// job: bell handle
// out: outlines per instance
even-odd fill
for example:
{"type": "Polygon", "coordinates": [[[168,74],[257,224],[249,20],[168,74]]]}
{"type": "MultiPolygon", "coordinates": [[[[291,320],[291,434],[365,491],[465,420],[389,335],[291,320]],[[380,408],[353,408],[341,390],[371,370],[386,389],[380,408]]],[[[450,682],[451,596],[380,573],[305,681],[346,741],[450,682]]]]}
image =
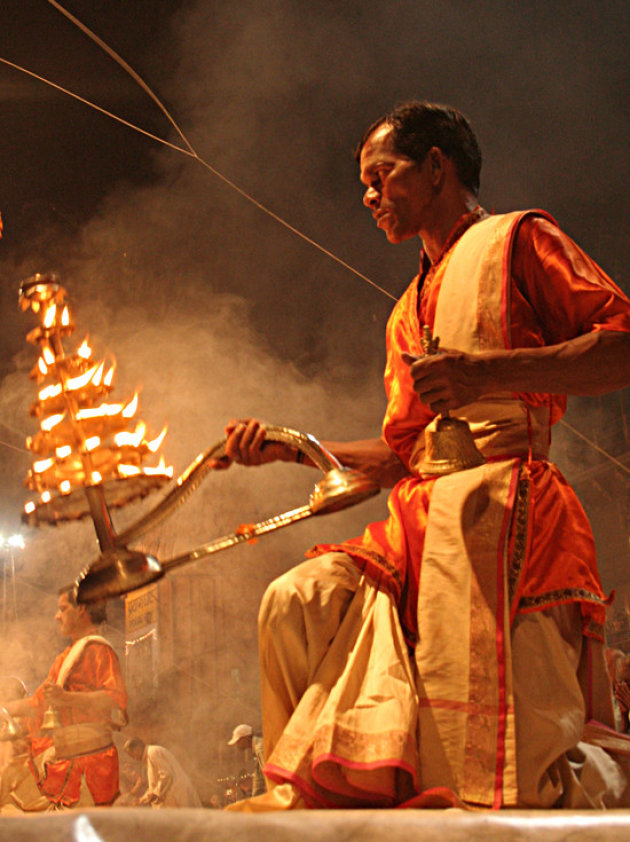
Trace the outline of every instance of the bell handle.
{"type": "MultiPolygon", "coordinates": [[[[211,462],[224,456],[227,437],[224,437],[195,459],[176,481],[175,487],[150,511],[118,535],[115,540],[118,546],[123,546],[135,540],[149,529],[160,523],[185,501],[198,487],[212,470],[211,462]]],[[[293,446],[311,460],[317,468],[325,472],[343,467],[339,462],[314,436],[282,426],[267,426],[266,431],[266,441],[279,442],[293,446]]]]}

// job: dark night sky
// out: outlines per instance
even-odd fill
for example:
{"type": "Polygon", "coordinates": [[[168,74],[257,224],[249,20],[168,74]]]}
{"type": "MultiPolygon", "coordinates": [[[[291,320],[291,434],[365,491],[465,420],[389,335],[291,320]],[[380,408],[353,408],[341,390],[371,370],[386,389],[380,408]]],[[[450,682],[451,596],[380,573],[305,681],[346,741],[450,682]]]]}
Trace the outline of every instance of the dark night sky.
{"type": "MultiPolygon", "coordinates": [[[[66,7],[133,66],[168,107],[202,159],[305,234],[397,296],[415,271],[418,243],[390,248],[363,208],[351,150],[365,126],[396,101],[414,97],[450,102],[470,117],[484,150],[481,201],[490,210],[543,206],[628,291],[628,64],[629,5],[621,0],[556,2],[380,0],[270,0],[197,0],[69,0],[66,7]]],[[[0,459],[3,500],[0,527],[16,528],[26,493],[20,484],[30,462],[22,443],[33,427],[27,412],[34,390],[26,375],[34,355],[23,340],[31,322],[16,307],[19,281],[36,271],[58,271],[69,293],[82,329],[116,354],[124,388],[143,383],[144,414],[158,428],[169,420],[168,455],[178,471],[220,435],[226,419],[247,413],[306,429],[324,438],[376,435],[382,411],[383,329],[392,301],[267,216],[196,161],[163,146],[1,63],[0,206],[6,227],[0,250],[2,329],[0,340],[0,459]]],[[[0,56],[43,76],[159,136],[181,144],[165,116],[129,75],[46,0],[4,0],[0,7],[0,56]]]]}

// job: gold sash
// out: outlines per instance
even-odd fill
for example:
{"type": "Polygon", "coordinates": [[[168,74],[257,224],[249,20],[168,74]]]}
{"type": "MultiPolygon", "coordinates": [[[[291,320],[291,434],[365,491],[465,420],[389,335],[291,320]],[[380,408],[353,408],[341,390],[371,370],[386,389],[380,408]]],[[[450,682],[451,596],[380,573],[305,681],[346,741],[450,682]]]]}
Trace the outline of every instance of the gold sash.
{"type": "Polygon", "coordinates": [[[106,723],[87,722],[73,724],[54,729],[53,734],[53,740],[57,759],[67,759],[88,754],[92,754],[110,747],[113,743],[112,730],[106,723]]]}

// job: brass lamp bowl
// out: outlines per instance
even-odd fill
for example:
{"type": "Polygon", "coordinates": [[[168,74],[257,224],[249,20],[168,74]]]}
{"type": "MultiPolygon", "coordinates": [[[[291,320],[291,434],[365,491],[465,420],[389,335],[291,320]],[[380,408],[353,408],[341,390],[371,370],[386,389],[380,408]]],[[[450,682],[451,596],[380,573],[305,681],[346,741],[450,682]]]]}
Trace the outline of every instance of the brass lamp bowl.
{"type": "Polygon", "coordinates": [[[306,505],[233,532],[177,557],[160,562],[155,558],[142,552],[127,549],[126,543],[133,540],[161,521],[184,501],[198,486],[203,478],[212,472],[212,464],[225,454],[226,438],[220,441],[196,459],[176,482],[175,486],[158,505],[118,536],[114,536],[115,546],[105,552],[81,573],[75,584],[77,602],[88,603],[122,595],[156,581],[169,570],[204,558],[217,552],[311,516],[336,512],[354,505],[380,492],[378,484],[359,471],[346,468],[312,436],[283,427],[270,427],[266,429],[266,440],[287,443],[299,450],[324,472],[324,477],[316,485],[306,505]]]}
{"type": "Polygon", "coordinates": [[[121,547],[103,554],[92,564],[81,573],[75,584],[77,603],[91,603],[121,595],[148,585],[160,579],[165,572],[158,560],[152,556],[141,552],[121,547]]]}

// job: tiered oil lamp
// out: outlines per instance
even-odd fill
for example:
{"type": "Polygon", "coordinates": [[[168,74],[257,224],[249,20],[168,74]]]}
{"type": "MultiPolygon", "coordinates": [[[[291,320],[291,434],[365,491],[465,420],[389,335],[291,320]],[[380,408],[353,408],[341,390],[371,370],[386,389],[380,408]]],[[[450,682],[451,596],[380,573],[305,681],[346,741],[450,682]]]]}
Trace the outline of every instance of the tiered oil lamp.
{"type": "Polygon", "coordinates": [[[225,438],[197,457],[158,504],[122,532],[116,535],[109,509],[122,506],[169,482],[173,471],[161,462],[152,468],[143,463],[159,451],[165,431],[152,441],[146,439],[146,425],[137,421],[134,432],[129,431],[138,407],[137,395],[127,402],[107,403],[112,388],[113,366],[106,371],[104,362],[93,362],[87,339],[72,353],[66,353],[63,342],[74,330],[64,291],[55,276],[37,274],[22,283],[19,302],[24,310],[31,308],[41,322],[26,338],[40,348],[40,357],[31,374],[41,387],[30,412],[40,420],[40,430],[26,443],[36,458],[26,480],[27,486],[40,494],[39,500],[28,502],[22,519],[31,525],[54,524],[91,515],[102,554],[81,573],[75,585],[78,602],[91,602],[126,593],[157,580],[168,570],[195,561],[313,515],[319,515],[349,507],[379,492],[378,485],[361,473],[344,467],[312,436],[282,427],[267,426],[267,440],[287,443],[303,453],[325,476],[315,486],[308,504],[255,524],[238,527],[234,532],[170,560],[160,562],[151,555],[126,547],[176,509],[199,485],[225,453],[225,438]]]}
{"type": "Polygon", "coordinates": [[[109,506],[123,505],[162,485],[172,477],[172,468],[165,467],[163,459],[156,467],[145,466],[144,461],[158,452],[166,430],[153,440],[146,440],[146,424],[135,421],[135,431],[129,432],[138,408],[138,396],[121,403],[108,403],[107,399],[113,388],[114,365],[105,372],[105,361],[95,362],[86,338],[74,352],[67,353],[62,342],[75,331],[66,300],[66,292],[54,276],[38,274],[23,282],[20,291],[20,304],[24,310],[30,308],[40,318],[40,325],[28,334],[27,339],[40,348],[40,356],[30,375],[41,387],[30,411],[39,420],[40,430],[27,440],[27,446],[36,458],[26,479],[27,486],[40,494],[39,500],[27,503],[23,518],[28,524],[52,523],[79,518],[96,510],[103,512],[103,501],[109,506]]]}

